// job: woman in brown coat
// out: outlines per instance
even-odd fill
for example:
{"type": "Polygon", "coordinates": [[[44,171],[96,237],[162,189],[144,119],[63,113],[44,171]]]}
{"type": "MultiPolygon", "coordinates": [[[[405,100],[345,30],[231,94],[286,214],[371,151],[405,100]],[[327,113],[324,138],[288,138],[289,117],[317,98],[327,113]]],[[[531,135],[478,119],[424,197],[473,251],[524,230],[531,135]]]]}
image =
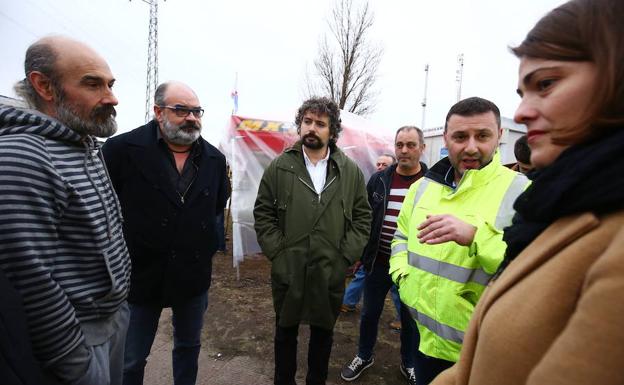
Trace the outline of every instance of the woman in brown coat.
{"type": "Polygon", "coordinates": [[[532,164],[538,169],[531,177],[533,184],[514,204],[517,213],[512,226],[506,229],[505,237],[508,247],[500,275],[485,292],[476,309],[465,337],[459,362],[436,378],[432,384],[514,385],[519,384],[624,384],[624,0],[573,0],[552,11],[538,22],[520,46],[511,50],[520,58],[518,92],[522,99],[515,116],[516,121],[527,125],[532,164]]]}

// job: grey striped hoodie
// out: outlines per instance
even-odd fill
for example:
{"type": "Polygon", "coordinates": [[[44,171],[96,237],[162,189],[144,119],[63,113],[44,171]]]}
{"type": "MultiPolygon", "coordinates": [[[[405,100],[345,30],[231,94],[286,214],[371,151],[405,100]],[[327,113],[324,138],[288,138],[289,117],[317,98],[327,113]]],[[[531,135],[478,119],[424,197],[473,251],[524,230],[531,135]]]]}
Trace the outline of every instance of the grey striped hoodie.
{"type": "Polygon", "coordinates": [[[0,267],[23,298],[29,332],[36,357],[47,367],[52,367],[85,341],[82,325],[108,319],[116,312],[126,298],[129,286],[130,260],[122,232],[119,204],[112,188],[103,163],[99,155],[99,144],[91,137],[82,137],[54,119],[35,111],[0,105],[0,267]]]}

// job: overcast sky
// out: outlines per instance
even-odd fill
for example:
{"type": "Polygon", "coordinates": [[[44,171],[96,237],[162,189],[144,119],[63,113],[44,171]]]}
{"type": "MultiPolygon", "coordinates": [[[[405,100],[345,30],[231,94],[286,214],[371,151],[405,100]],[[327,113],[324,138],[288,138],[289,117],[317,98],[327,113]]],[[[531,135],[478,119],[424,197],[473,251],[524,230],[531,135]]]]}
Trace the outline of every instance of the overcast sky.
{"type": "MultiPolygon", "coordinates": [[[[225,1],[161,0],[159,4],[159,80],[181,80],[195,89],[206,112],[204,120],[204,136],[213,143],[218,142],[227,124],[232,108],[231,94],[238,71],[239,115],[273,119],[293,119],[294,112],[302,101],[306,71],[311,71],[320,38],[327,30],[327,21],[333,0],[229,0],[225,1]]],[[[424,65],[430,64],[425,128],[442,125],[447,111],[456,100],[457,92],[456,72],[458,54],[464,53],[462,97],[482,96],[498,104],[504,116],[512,117],[519,100],[515,92],[518,62],[506,47],[520,43],[528,31],[542,15],[563,2],[559,0],[431,0],[371,0],[370,5],[376,16],[371,38],[385,49],[376,86],[379,93],[377,109],[368,118],[391,133],[405,123],[421,126],[424,89],[424,65]]],[[[23,59],[26,48],[38,38],[50,34],[62,34],[82,40],[98,51],[108,62],[117,81],[115,91],[120,103],[117,109],[120,132],[128,131],[144,123],[149,6],[140,0],[0,0],[0,94],[14,96],[12,85],[23,76],[23,59]]]]}

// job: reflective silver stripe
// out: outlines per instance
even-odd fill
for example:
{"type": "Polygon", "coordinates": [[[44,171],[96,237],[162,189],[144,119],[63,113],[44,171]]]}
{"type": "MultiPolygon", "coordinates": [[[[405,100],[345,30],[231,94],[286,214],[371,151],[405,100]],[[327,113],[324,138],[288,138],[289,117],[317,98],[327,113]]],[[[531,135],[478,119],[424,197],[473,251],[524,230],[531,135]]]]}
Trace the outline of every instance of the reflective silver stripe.
{"type": "Polygon", "coordinates": [[[474,282],[486,286],[491,279],[491,275],[480,269],[471,269],[455,265],[429,258],[425,256],[419,255],[410,251],[408,253],[408,264],[414,267],[432,274],[460,283],[474,282]]]}
{"type": "Polygon", "coordinates": [[[528,182],[528,178],[521,174],[517,174],[508,188],[499,206],[499,207],[495,222],[495,227],[500,230],[501,230],[510,225],[515,212],[513,206],[517,198],[525,189],[528,182]]]}
{"type": "Polygon", "coordinates": [[[391,255],[394,255],[400,252],[406,251],[408,250],[407,245],[406,243],[401,243],[393,246],[391,250],[391,255]]]}
{"type": "Polygon", "coordinates": [[[407,235],[403,234],[399,229],[396,229],[394,236],[394,238],[398,238],[398,239],[407,241],[408,238],[407,235]]]}
{"type": "Polygon", "coordinates": [[[429,179],[423,178],[420,184],[419,185],[414,197],[413,204],[412,212],[418,202],[424,193],[429,183],[429,179]]]}
{"type": "Polygon", "coordinates": [[[447,325],[441,323],[409,306],[407,306],[412,317],[412,318],[438,336],[451,341],[461,344],[463,343],[464,336],[464,332],[447,325]]]}

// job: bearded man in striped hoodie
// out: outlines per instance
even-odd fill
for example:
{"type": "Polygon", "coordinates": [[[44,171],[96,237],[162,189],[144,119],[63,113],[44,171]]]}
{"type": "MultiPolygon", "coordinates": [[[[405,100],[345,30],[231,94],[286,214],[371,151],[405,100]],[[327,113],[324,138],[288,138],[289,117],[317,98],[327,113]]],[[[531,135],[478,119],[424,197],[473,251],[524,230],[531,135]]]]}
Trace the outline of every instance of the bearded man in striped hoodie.
{"type": "Polygon", "coordinates": [[[28,339],[37,362],[43,368],[44,384],[121,384],[124,340],[128,321],[126,298],[129,284],[130,264],[127,248],[123,238],[120,206],[110,183],[95,137],[108,137],[116,132],[115,111],[117,101],[111,89],[115,81],[106,62],[87,45],[65,37],[56,36],[40,39],[27,49],[25,61],[25,79],[16,84],[16,91],[32,109],[23,109],[0,105],[0,268],[21,297],[28,333],[23,339],[28,339]]]}

